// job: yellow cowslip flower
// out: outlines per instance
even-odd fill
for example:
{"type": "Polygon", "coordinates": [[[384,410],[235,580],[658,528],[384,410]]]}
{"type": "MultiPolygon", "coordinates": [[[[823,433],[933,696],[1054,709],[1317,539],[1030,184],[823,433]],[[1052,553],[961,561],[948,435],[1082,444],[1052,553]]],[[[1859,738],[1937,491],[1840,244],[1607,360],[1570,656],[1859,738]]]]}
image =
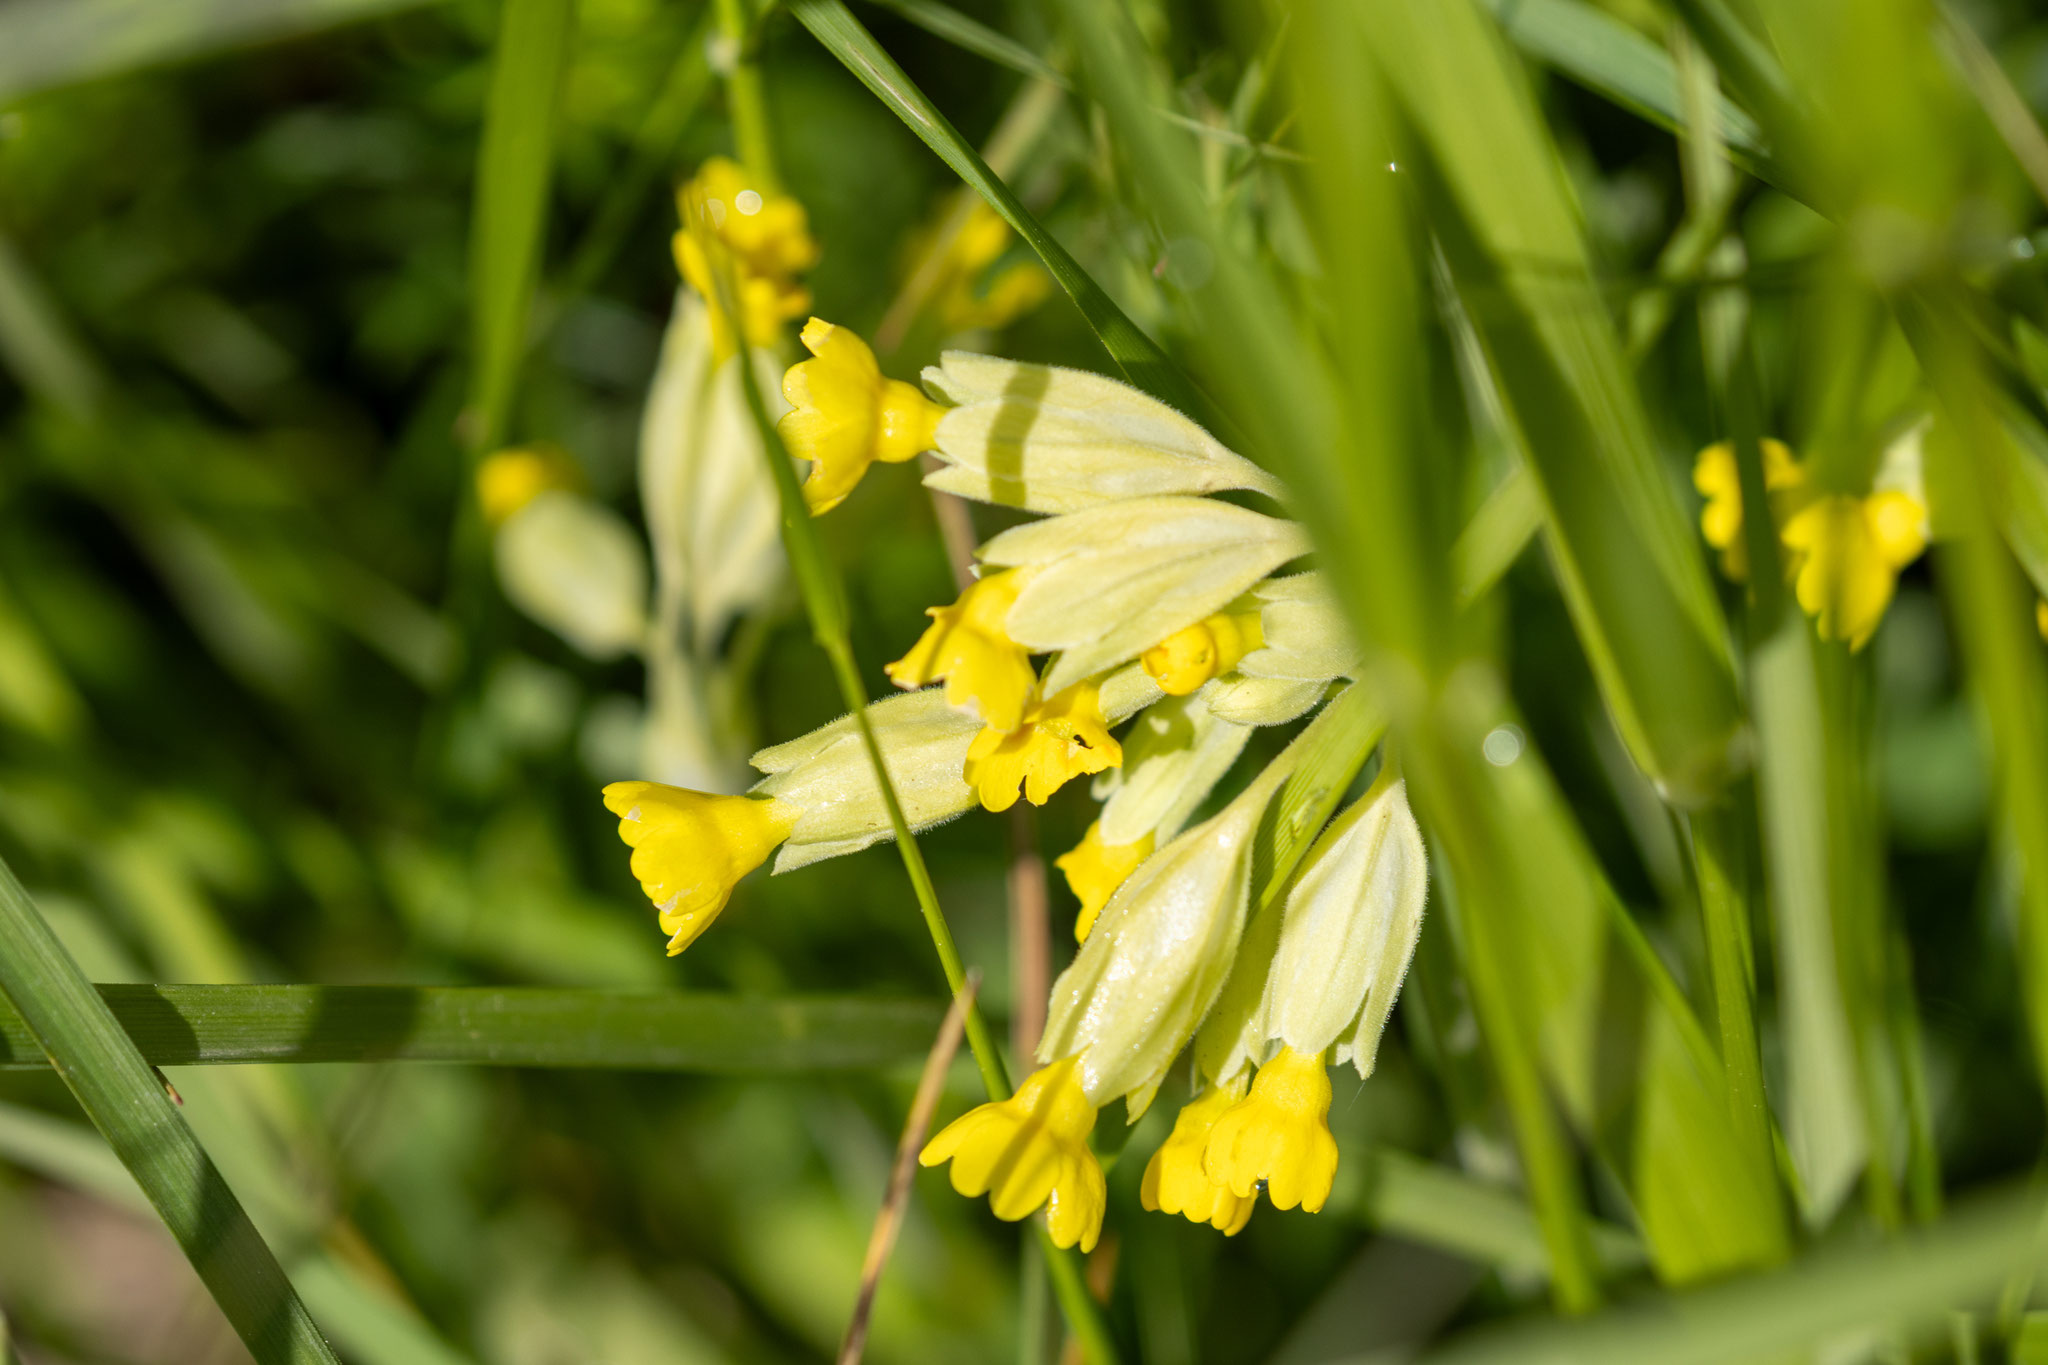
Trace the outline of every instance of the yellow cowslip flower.
{"type": "Polygon", "coordinates": [[[1863,498],[1839,494],[1820,497],[1792,516],[1782,529],[1799,604],[1811,615],[1822,638],[1847,641],[1852,650],[1860,649],[1873,633],[1893,595],[1898,572],[1923,552],[1927,541],[1927,510],[1910,491],[1883,488],[1863,498]]]}
{"type": "Polygon", "coordinates": [[[1098,688],[1093,682],[1082,682],[1027,708],[1020,728],[1007,732],[987,726],[973,741],[967,753],[963,771],[966,782],[977,789],[984,809],[1000,812],[1015,804],[1020,788],[1033,805],[1043,805],[1059,787],[1075,776],[1097,773],[1122,762],[1121,746],[1110,734],[1101,709],[1098,688]]]}
{"type": "Polygon", "coordinates": [[[1003,621],[1030,571],[1010,570],[985,576],[969,585],[952,605],[926,609],[933,621],[907,654],[884,668],[891,680],[904,689],[918,688],[944,678],[947,703],[957,707],[972,707],[989,727],[1006,732],[1018,729],[1037,682],[1028,651],[1004,634],[1003,621]]]}
{"type": "Polygon", "coordinates": [[[501,525],[545,490],[574,488],[578,482],[573,464],[559,451],[544,447],[517,447],[497,451],[480,461],[475,476],[478,500],[487,523],[493,527],[501,525]]]}
{"type": "Polygon", "coordinates": [[[904,462],[932,446],[937,423],[944,411],[910,383],[883,378],[873,352],[857,334],[814,317],[802,329],[801,340],[814,358],[789,368],[782,389],[793,410],[778,420],[778,429],[792,454],[813,464],[802,490],[814,514],[823,514],[843,501],[874,461],[904,462]]]}
{"type": "Polygon", "coordinates": [[[1238,1195],[1229,1185],[1210,1177],[1205,1166],[1205,1152],[1216,1121],[1242,1098],[1245,1089],[1241,1079],[1233,1085],[1212,1086],[1181,1109],[1171,1134],[1149,1160],[1140,1183],[1141,1205],[1147,1210],[1181,1215],[1196,1223],[1206,1223],[1231,1237],[1246,1225],[1256,1202],[1256,1194],[1238,1195]]]}
{"type": "Polygon", "coordinates": [[[977,329],[998,330],[1044,301],[1050,294],[1052,279],[1036,261],[1020,260],[987,277],[986,272],[1004,253],[1012,234],[1006,222],[985,203],[977,203],[968,221],[949,248],[942,283],[938,291],[938,311],[942,327],[949,333],[977,329]]]}
{"type": "Polygon", "coordinates": [[[1231,671],[1246,654],[1262,646],[1259,613],[1255,611],[1216,613],[1167,637],[1140,655],[1143,668],[1169,696],[1190,695],[1209,680],[1231,671]]]}
{"type": "Polygon", "coordinates": [[[1248,1095],[1217,1119],[1205,1151],[1205,1171],[1240,1197],[1250,1197],[1261,1180],[1275,1208],[1288,1209],[1300,1205],[1307,1213],[1320,1210],[1331,1191],[1338,1162],[1338,1149],[1326,1121],[1333,1094],[1322,1054],[1302,1054],[1284,1045],[1272,1060],[1258,1070],[1248,1095]]]}
{"type": "Polygon", "coordinates": [[[667,953],[672,956],[681,952],[712,923],[726,905],[737,882],[764,861],[793,832],[797,811],[778,801],[747,796],[707,794],[647,781],[614,782],[603,789],[604,805],[620,818],[620,837],[632,848],[631,869],[658,911],[660,928],[671,935],[667,953]]]}
{"type": "Polygon", "coordinates": [[[674,236],[673,247],[678,269],[690,286],[707,300],[715,350],[722,357],[738,349],[731,325],[719,306],[714,276],[714,256],[723,256],[733,272],[744,335],[749,345],[768,346],[780,339],[782,326],[809,310],[810,293],[795,277],[816,264],[820,250],[809,233],[804,209],[793,197],[752,187],[745,172],[728,158],[712,158],[677,193],[683,227],[674,236]]]}
{"type": "MultiPolygon", "coordinates": [[[[1694,485],[1707,500],[1701,514],[1701,530],[1708,543],[1720,551],[1725,576],[1736,582],[1746,581],[1748,570],[1747,555],[1743,534],[1743,512],[1738,469],[1732,443],[1720,442],[1703,449],[1696,458],[1693,474],[1694,485]]],[[[1783,442],[1765,437],[1761,442],[1767,493],[1788,495],[1784,501],[1793,501],[1806,484],[1806,472],[1783,442]]],[[[1792,509],[1777,507],[1781,520],[1792,509]]]]}
{"type": "Polygon", "coordinates": [[[1113,894],[1154,849],[1155,837],[1151,832],[1128,844],[1108,845],[1101,838],[1101,824],[1099,820],[1090,825],[1080,844],[1054,860],[1081,904],[1074,929],[1077,942],[1085,942],[1096,919],[1113,894]]]}
{"type": "Polygon", "coordinates": [[[1044,1204],[1047,1208],[1049,1230],[1055,1245],[1091,1251],[1097,1242],[1106,1205],[1106,1178],[1087,1141],[1098,1115],[1076,1076],[1075,1058],[1069,1057],[1040,1068],[1007,1100],[982,1104],[948,1125],[921,1151],[919,1162],[928,1168],[951,1160],[952,1187],[970,1198],[989,1192],[992,1211],[1007,1222],[1022,1219],[1044,1204]]]}

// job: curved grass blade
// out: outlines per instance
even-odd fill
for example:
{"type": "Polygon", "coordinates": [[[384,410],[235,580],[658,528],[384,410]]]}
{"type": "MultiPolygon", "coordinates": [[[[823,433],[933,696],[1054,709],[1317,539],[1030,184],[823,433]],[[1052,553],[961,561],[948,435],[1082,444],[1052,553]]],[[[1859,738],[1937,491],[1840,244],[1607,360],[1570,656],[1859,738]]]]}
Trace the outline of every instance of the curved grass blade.
{"type": "Polygon", "coordinates": [[[1202,415],[1209,409],[1191,382],[1037,220],[850,12],[842,0],[790,0],[789,9],[804,26],[969,185],[1036,251],[1049,271],[1073,299],[1111,357],[1132,383],[1190,414],[1202,415]]]}
{"type": "MultiPolygon", "coordinates": [[[[100,985],[97,994],[146,1062],[154,1065],[417,1061],[505,1066],[699,1072],[715,1074],[788,1074],[891,1066],[924,1055],[941,1010],[927,1002],[820,998],[763,998],[542,988],[269,985],[100,985]]],[[[0,1000],[0,1070],[38,1069],[47,1064],[28,1024],[0,1000]]]]}
{"type": "Polygon", "coordinates": [[[244,1209],[173,1104],[164,1085],[54,935],[9,867],[0,861],[0,984],[52,1065],[142,1189],[260,1365],[336,1362],[334,1355],[244,1209]]]}

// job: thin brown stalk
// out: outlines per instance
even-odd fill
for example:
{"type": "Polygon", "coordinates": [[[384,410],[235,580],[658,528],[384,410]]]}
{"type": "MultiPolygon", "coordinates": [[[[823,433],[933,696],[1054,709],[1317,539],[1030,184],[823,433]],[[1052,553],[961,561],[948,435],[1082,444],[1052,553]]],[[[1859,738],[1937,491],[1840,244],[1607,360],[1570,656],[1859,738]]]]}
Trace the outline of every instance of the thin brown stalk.
{"type": "Polygon", "coordinates": [[[970,970],[961,991],[954,997],[927,1058],[900,1139],[886,1192],[874,1224],[864,1261],[856,1304],[838,1358],[838,1365],[858,1365],[863,1351],[879,1281],[897,1239],[917,1165],[917,1159],[943,1091],[945,1078],[963,1036],[966,1016],[979,987],[979,972],[970,970]]]}

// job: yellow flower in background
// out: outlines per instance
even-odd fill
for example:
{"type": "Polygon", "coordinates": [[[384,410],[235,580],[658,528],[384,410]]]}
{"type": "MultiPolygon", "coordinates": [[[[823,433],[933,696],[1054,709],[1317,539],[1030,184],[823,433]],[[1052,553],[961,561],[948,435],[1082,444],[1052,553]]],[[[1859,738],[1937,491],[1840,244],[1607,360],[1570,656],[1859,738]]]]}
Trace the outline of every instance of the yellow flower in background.
{"type": "Polygon", "coordinates": [[[1323,1057],[1282,1047],[1273,1059],[1258,1070],[1248,1095],[1216,1120],[1205,1152],[1205,1169],[1211,1178],[1224,1184],[1240,1197],[1250,1197],[1262,1180],[1274,1207],[1286,1210],[1298,1205],[1311,1214],[1323,1206],[1333,1185],[1339,1153],[1326,1121],[1333,1094],[1323,1057]]]}
{"type": "Polygon", "coordinates": [[[1009,1099],[980,1105],[946,1127],[921,1151],[919,1162],[928,1168],[951,1160],[950,1182],[958,1192],[972,1198],[988,1192],[993,1213],[1007,1221],[1020,1220],[1045,1204],[1050,1232],[1055,1245],[1092,1251],[1098,1238],[1107,1201],[1104,1174],[1087,1142],[1098,1112],[1083,1091],[1071,1056],[1036,1070],[1009,1099]]]}
{"type": "Polygon", "coordinates": [[[1117,889],[1154,850],[1155,836],[1150,832],[1130,843],[1119,845],[1105,844],[1101,835],[1100,820],[1091,823],[1081,843],[1055,860],[1054,865],[1062,871],[1071,889],[1082,904],[1074,928],[1076,942],[1085,942],[1100,912],[1117,889]]]}
{"type": "Polygon", "coordinates": [[[1245,1090],[1241,1079],[1234,1085],[1212,1086],[1181,1109],[1171,1134],[1149,1160],[1141,1181],[1141,1205],[1147,1210],[1181,1215],[1196,1223],[1206,1223],[1231,1237],[1245,1226],[1256,1203],[1256,1194],[1238,1195],[1229,1185],[1210,1176],[1205,1165],[1205,1150],[1218,1119],[1239,1101],[1245,1090]]]}
{"type": "Polygon", "coordinates": [[[1873,633],[1894,594],[1898,572],[1924,552],[1927,541],[1927,511],[1922,501],[1902,489],[1881,489],[1864,498],[1829,494],[1809,504],[1788,521],[1782,531],[1799,604],[1811,615],[1822,638],[1846,641],[1852,649],[1860,649],[1873,633]]]}
{"type": "Polygon", "coordinates": [[[2048,599],[2037,599],[2035,618],[2038,632],[2044,640],[2048,640],[2048,599]]]}
{"type": "Polygon", "coordinates": [[[1004,811],[1016,802],[1020,786],[1031,804],[1042,805],[1072,777],[1097,773],[1122,762],[1121,747],[1107,729],[1096,684],[1084,681],[1027,708],[1021,727],[1007,732],[988,726],[971,743],[964,766],[965,780],[978,791],[984,809],[1004,811]]]}
{"type": "Polygon", "coordinates": [[[942,409],[911,384],[883,378],[873,352],[857,334],[813,317],[801,332],[801,340],[814,357],[789,368],[782,389],[793,410],[782,417],[777,427],[792,454],[813,464],[802,490],[814,514],[825,513],[845,499],[873,462],[904,462],[931,447],[942,409]]]}
{"type": "Polygon", "coordinates": [[[632,849],[631,870],[658,911],[660,928],[671,936],[668,955],[679,954],[713,922],[728,902],[734,886],[790,836],[798,817],[795,811],[776,801],[736,795],[712,795],[645,781],[614,782],[603,789],[604,804],[620,818],[620,836],[632,849]]]}
{"type": "MultiPolygon", "coordinates": [[[[1696,458],[1693,474],[1694,485],[1707,500],[1701,515],[1701,531],[1710,545],[1721,551],[1723,571],[1732,581],[1745,582],[1748,574],[1747,553],[1743,536],[1743,510],[1738,468],[1732,443],[1720,442],[1703,449],[1696,458]]],[[[1761,442],[1767,493],[1795,495],[1806,484],[1806,472],[1783,442],[1765,437],[1761,442]]],[[[1776,509],[1781,520],[1791,509],[1780,506],[1776,509]]]]}
{"type": "Polygon", "coordinates": [[[1193,693],[1209,680],[1231,671],[1246,654],[1262,646],[1259,612],[1216,613],[1173,634],[1141,654],[1141,665],[1167,695],[1182,696],[1193,693]]]}
{"type": "Polygon", "coordinates": [[[579,485],[578,471],[567,455],[551,447],[521,447],[502,449],[486,457],[478,466],[475,477],[478,500],[488,525],[499,526],[543,493],[552,489],[570,489],[579,485]]]}
{"type": "Polygon", "coordinates": [[[969,219],[949,249],[938,294],[938,309],[941,325],[948,333],[979,329],[998,330],[1044,301],[1050,294],[1053,280],[1036,260],[1019,260],[990,274],[989,268],[1006,252],[1012,236],[1009,226],[986,202],[977,203],[969,219]]]}
{"type": "Polygon", "coordinates": [[[904,657],[886,666],[886,674],[900,687],[911,690],[944,678],[946,701],[956,707],[973,707],[988,727],[1006,732],[1018,729],[1037,681],[1026,649],[1007,638],[1002,625],[1028,575],[1028,570],[1009,570],[988,575],[970,584],[952,605],[926,609],[933,622],[904,657]]]}
{"type": "Polygon", "coordinates": [[[674,236],[673,247],[678,269],[690,286],[706,300],[716,353],[722,357],[738,350],[732,326],[719,305],[713,267],[722,257],[733,273],[741,316],[741,331],[749,345],[768,346],[780,339],[785,323],[804,315],[811,303],[810,293],[795,277],[816,264],[820,249],[809,233],[805,211],[792,196],[759,190],[737,164],[725,158],[712,158],[678,192],[678,206],[683,226],[674,236]]]}

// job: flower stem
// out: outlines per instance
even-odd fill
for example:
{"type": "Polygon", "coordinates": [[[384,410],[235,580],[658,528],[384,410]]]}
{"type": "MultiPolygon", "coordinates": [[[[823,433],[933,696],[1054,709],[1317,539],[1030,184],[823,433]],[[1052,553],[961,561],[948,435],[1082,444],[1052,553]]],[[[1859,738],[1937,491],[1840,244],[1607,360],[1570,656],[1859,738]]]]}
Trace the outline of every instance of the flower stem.
{"type": "Polygon", "coordinates": [[[758,38],[748,0],[717,0],[718,24],[730,66],[724,71],[729,103],[729,113],[738,159],[766,193],[781,189],[768,118],[759,57],[758,38]]]}

